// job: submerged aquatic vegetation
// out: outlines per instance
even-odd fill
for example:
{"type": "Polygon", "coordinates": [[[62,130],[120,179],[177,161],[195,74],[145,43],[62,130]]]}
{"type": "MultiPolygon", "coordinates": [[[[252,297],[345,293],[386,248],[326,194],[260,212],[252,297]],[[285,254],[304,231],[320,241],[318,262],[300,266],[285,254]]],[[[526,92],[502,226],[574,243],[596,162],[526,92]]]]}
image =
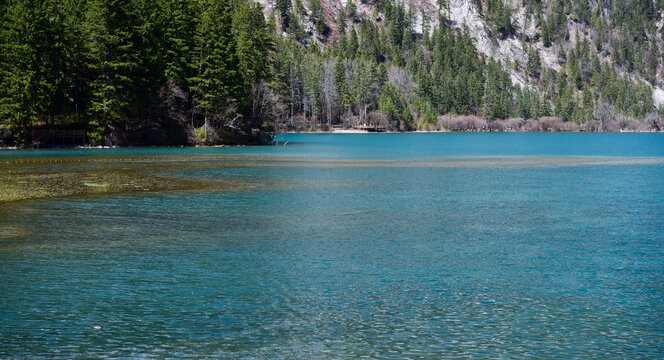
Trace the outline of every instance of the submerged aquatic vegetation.
{"type": "Polygon", "coordinates": [[[9,239],[13,239],[30,233],[30,230],[24,227],[19,226],[7,225],[0,225],[0,240],[9,239]]]}
{"type": "MultiPolygon", "coordinates": [[[[492,167],[497,168],[550,167],[657,164],[663,162],[662,158],[642,157],[616,157],[534,156],[455,158],[438,158],[409,161],[390,159],[348,159],[309,157],[265,157],[226,155],[157,155],[148,157],[124,157],[120,156],[90,157],[18,159],[0,161],[0,202],[7,202],[32,199],[43,199],[78,196],[148,192],[200,190],[235,190],[265,188],[322,187],[332,184],[319,181],[302,181],[295,183],[283,178],[251,179],[244,177],[235,177],[222,171],[206,175],[192,170],[197,169],[267,167],[296,168],[455,168],[459,167],[482,168],[492,167]]],[[[344,187],[350,184],[336,184],[344,187]]]]}
{"type": "Polygon", "coordinates": [[[190,190],[212,188],[234,188],[240,186],[226,181],[222,182],[162,175],[163,172],[192,166],[182,163],[177,164],[167,163],[150,163],[144,160],[113,158],[87,159],[73,158],[64,160],[60,159],[16,160],[0,164],[0,202],[6,202],[31,199],[42,199],[103,194],[112,194],[180,190],[190,190]]]}

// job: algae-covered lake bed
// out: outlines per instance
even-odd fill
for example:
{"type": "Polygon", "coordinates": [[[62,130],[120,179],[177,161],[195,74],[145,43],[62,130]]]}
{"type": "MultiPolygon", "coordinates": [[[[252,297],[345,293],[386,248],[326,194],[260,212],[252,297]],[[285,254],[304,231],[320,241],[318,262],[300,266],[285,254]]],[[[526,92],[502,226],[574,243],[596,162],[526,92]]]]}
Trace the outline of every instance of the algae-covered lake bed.
{"type": "Polygon", "coordinates": [[[39,199],[51,199],[65,197],[171,191],[236,190],[278,185],[273,182],[267,183],[235,178],[217,172],[215,177],[205,176],[191,176],[198,169],[289,167],[327,168],[437,168],[472,167],[476,168],[581,166],[659,164],[664,163],[664,159],[655,157],[594,157],[572,156],[554,157],[550,156],[508,157],[503,156],[462,158],[457,157],[413,160],[373,159],[344,159],[288,156],[282,157],[270,157],[230,155],[163,155],[141,156],[76,156],[62,157],[12,158],[0,159],[0,202],[39,199]]]}
{"type": "Polygon", "coordinates": [[[186,176],[182,172],[205,168],[220,168],[258,166],[271,166],[260,161],[238,157],[216,156],[203,156],[161,155],[145,157],[109,156],[75,156],[55,158],[50,157],[28,158],[15,158],[0,160],[0,202],[36,199],[52,199],[64,197],[98,195],[124,194],[148,192],[211,190],[238,190],[263,186],[268,184],[240,180],[223,176],[212,178],[186,176]]]}
{"type": "Polygon", "coordinates": [[[216,186],[221,187],[229,184],[168,176],[159,176],[160,172],[181,168],[185,166],[152,160],[136,158],[101,157],[89,158],[72,157],[64,158],[17,159],[0,162],[0,202],[35,199],[45,199],[75,196],[180,190],[212,188],[216,186]]]}

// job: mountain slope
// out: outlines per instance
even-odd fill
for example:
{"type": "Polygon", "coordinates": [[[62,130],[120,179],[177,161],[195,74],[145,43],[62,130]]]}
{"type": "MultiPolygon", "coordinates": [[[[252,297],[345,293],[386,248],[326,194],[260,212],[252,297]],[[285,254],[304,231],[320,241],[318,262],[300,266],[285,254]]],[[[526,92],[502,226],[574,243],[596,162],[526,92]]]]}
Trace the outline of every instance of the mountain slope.
{"type": "MultiPolygon", "coordinates": [[[[426,41],[435,28],[442,26],[470,36],[478,54],[486,60],[494,59],[499,61],[503,70],[509,74],[512,84],[520,88],[534,90],[551,101],[552,115],[578,124],[593,120],[605,121],[610,118],[616,118],[624,125],[631,119],[645,119],[649,113],[652,118],[664,99],[661,52],[662,3],[649,0],[633,0],[619,3],[577,0],[527,1],[476,0],[408,1],[321,1],[293,0],[288,13],[281,11],[278,3],[263,0],[267,17],[275,13],[283,36],[297,39],[300,44],[318,44],[326,51],[336,54],[338,58],[348,58],[335,52],[344,40],[339,27],[354,29],[359,34],[364,23],[369,22],[377,27],[383,40],[388,40],[394,24],[389,21],[386,11],[395,7],[403,9],[406,26],[410,28],[418,45],[427,48],[426,41]],[[304,32],[299,34],[283,22],[284,14],[300,25],[304,32]],[[316,31],[316,24],[322,16],[325,31],[316,31]],[[321,15],[316,16],[312,9],[322,8],[321,15]]],[[[388,55],[384,62],[388,67],[407,65],[408,51],[404,51],[404,64],[395,63],[388,55]]],[[[450,113],[445,107],[434,104],[440,114],[450,113]]],[[[491,118],[490,114],[470,111],[469,113],[491,118]]],[[[518,111],[513,111],[507,116],[519,116],[518,111]]]]}

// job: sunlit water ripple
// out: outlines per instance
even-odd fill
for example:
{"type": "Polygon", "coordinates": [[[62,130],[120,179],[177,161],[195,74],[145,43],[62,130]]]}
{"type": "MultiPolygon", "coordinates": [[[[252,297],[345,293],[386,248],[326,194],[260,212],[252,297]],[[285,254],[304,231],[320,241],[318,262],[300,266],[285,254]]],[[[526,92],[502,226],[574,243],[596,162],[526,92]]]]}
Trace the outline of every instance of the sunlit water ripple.
{"type": "Polygon", "coordinates": [[[513,136],[478,134],[393,134],[387,135],[287,135],[288,146],[258,148],[73,150],[1,153],[0,160],[113,156],[155,156],[154,161],[190,162],[189,166],[165,171],[163,175],[247,183],[253,186],[225,189],[155,192],[0,203],[0,358],[310,358],[512,358],[517,357],[664,358],[664,136],[657,134],[517,134],[513,136]],[[469,141],[481,150],[461,151],[469,141]]]}

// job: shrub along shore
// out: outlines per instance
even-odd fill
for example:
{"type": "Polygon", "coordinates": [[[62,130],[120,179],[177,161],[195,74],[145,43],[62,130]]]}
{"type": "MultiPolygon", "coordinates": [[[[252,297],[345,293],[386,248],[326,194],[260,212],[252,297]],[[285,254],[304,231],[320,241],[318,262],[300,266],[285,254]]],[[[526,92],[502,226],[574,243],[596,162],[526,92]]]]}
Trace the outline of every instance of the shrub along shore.
{"type": "MultiPolygon", "coordinates": [[[[621,118],[603,121],[590,120],[583,123],[565,122],[556,117],[544,117],[537,119],[514,118],[500,119],[493,120],[471,115],[451,115],[439,116],[437,124],[420,124],[417,130],[405,132],[659,132],[664,131],[664,120],[656,114],[652,114],[644,120],[621,118]]],[[[319,125],[307,123],[296,124],[292,127],[286,128],[282,132],[340,132],[347,133],[354,132],[361,133],[369,131],[348,127],[329,126],[325,124],[319,125]]],[[[398,125],[383,121],[381,129],[387,132],[404,132],[398,125]]]]}

